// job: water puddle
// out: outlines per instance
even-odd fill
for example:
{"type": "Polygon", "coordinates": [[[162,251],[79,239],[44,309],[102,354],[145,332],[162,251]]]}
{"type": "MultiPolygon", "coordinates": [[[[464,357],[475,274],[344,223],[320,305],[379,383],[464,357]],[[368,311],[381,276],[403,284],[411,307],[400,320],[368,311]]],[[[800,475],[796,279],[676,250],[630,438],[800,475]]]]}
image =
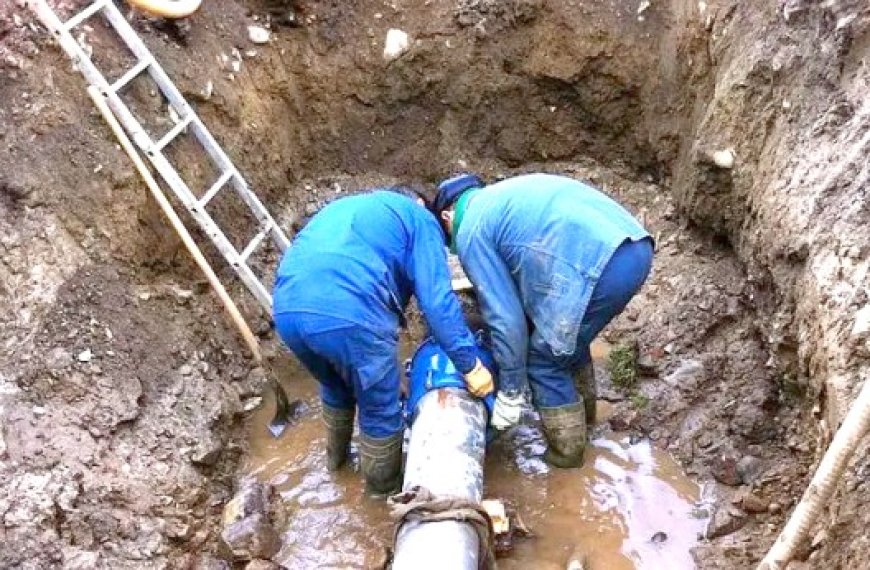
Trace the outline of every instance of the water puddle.
{"type": "MultiPolygon", "coordinates": [[[[499,561],[501,569],[565,569],[571,560],[583,560],[584,570],[687,569],[695,568],[690,552],[707,521],[697,516],[700,487],[685,477],[672,458],[644,441],[632,442],[626,435],[609,435],[592,440],[583,469],[574,470],[551,469],[539,458],[545,447],[538,429],[522,425],[492,445],[487,454],[485,496],[505,499],[515,504],[536,538],[517,542],[510,556],[499,561]]],[[[381,564],[393,535],[385,503],[365,500],[360,474],[348,469],[334,475],[325,470],[325,437],[319,415],[316,386],[310,378],[300,378],[287,387],[291,398],[301,398],[311,405],[309,411],[279,439],[273,439],[265,428],[275,408],[270,400],[255,413],[251,425],[251,448],[247,471],[276,486],[288,517],[283,532],[284,546],[276,561],[291,569],[334,568],[373,568],[381,564]]],[[[599,403],[599,418],[608,415],[608,403],[599,403]]]]}
{"type": "Polygon", "coordinates": [[[486,494],[508,500],[517,505],[525,522],[535,533],[536,539],[517,543],[510,557],[502,561],[501,569],[540,568],[564,569],[571,560],[582,561],[584,570],[695,569],[690,552],[707,522],[698,506],[700,498],[700,487],[685,477],[673,459],[644,440],[633,443],[628,436],[610,435],[594,439],[587,450],[585,465],[579,470],[550,469],[538,456],[544,451],[544,440],[536,429],[522,425],[488,451],[486,469],[486,494]]]}
{"type": "Polygon", "coordinates": [[[384,502],[369,501],[364,497],[362,478],[356,471],[357,465],[355,456],[353,469],[343,469],[337,473],[328,473],[325,460],[325,433],[320,417],[316,386],[313,380],[300,378],[287,386],[290,399],[302,398],[310,405],[309,410],[277,440],[265,429],[274,412],[274,395],[268,394],[263,406],[255,412],[251,423],[250,450],[247,472],[273,484],[287,514],[286,526],[281,531],[284,545],[275,560],[290,570],[306,570],[318,568],[375,568],[384,561],[387,547],[391,545],[392,525],[384,502]]]}

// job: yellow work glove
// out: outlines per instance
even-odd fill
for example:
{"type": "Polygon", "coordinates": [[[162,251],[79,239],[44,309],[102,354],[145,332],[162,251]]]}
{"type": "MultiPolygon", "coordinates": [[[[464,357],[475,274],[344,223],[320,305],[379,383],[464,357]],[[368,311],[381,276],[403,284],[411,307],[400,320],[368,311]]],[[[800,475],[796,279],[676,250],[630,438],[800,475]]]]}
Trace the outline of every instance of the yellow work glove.
{"type": "Polygon", "coordinates": [[[483,364],[480,359],[477,359],[474,368],[469,372],[464,375],[466,383],[470,392],[477,397],[483,398],[494,390],[494,383],[492,375],[488,369],[483,364]]]}

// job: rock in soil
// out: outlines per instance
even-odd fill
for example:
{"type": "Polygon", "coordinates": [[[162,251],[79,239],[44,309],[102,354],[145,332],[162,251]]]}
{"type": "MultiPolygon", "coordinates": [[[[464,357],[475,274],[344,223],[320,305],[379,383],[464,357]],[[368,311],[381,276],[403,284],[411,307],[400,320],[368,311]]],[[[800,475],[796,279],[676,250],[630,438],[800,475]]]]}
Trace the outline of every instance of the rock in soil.
{"type": "Polygon", "coordinates": [[[257,559],[251,561],[245,566],[245,570],[280,570],[281,566],[273,562],[268,560],[257,559]]]}
{"type": "Polygon", "coordinates": [[[235,561],[247,561],[255,559],[268,559],[275,555],[280,548],[280,540],[278,534],[272,525],[269,514],[270,487],[253,479],[249,478],[243,481],[237,494],[224,506],[223,523],[224,527],[221,536],[224,545],[235,561]]]}
{"type": "Polygon", "coordinates": [[[222,541],[235,561],[246,561],[258,558],[269,558],[275,555],[280,549],[280,537],[265,514],[254,514],[225,527],[221,534],[222,541]]]}
{"type": "Polygon", "coordinates": [[[731,456],[724,455],[715,458],[711,467],[711,472],[714,478],[719,482],[725,485],[735,487],[741,485],[741,480],[737,468],[737,459],[731,456]]]}
{"type": "Polygon", "coordinates": [[[225,505],[223,513],[223,526],[229,526],[249,516],[256,514],[268,514],[271,494],[271,488],[267,485],[251,478],[247,478],[241,482],[239,492],[225,505]]]}
{"type": "Polygon", "coordinates": [[[761,513],[768,512],[770,505],[769,501],[753,493],[747,493],[742,499],[740,503],[741,507],[746,511],[750,513],[761,513]]]}
{"type": "Polygon", "coordinates": [[[725,506],[717,509],[712,516],[705,533],[705,538],[712,539],[728,535],[735,532],[743,527],[747,521],[746,515],[738,510],[725,506]]]}
{"type": "Polygon", "coordinates": [[[749,455],[748,455],[741,458],[736,465],[736,470],[741,482],[748,485],[754,483],[764,471],[764,467],[762,462],[759,458],[749,455]]]}

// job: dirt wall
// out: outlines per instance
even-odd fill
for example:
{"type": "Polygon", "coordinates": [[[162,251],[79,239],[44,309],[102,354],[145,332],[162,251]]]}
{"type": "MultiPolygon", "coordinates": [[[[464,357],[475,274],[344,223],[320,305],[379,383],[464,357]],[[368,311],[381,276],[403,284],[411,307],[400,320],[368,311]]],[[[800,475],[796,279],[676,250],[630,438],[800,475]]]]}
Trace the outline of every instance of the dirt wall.
{"type": "MultiPolygon", "coordinates": [[[[730,243],[745,266],[757,315],[758,333],[764,340],[770,363],[806,411],[804,429],[818,455],[823,450],[864,380],[870,377],[867,330],[868,254],[867,203],[870,142],[870,109],[866,95],[870,76],[866,65],[870,52],[870,10],[861,2],[787,2],[764,8],[738,3],[720,8],[709,35],[715,86],[712,96],[696,108],[688,144],[674,164],[674,194],[682,212],[701,227],[713,229],[730,243]],[[733,148],[735,157],[733,169],[718,168],[710,158],[713,151],[733,148]]],[[[814,567],[848,567],[867,559],[862,530],[868,522],[857,506],[860,501],[854,494],[868,468],[866,448],[852,464],[823,525],[832,529],[816,535],[814,567]]]]}

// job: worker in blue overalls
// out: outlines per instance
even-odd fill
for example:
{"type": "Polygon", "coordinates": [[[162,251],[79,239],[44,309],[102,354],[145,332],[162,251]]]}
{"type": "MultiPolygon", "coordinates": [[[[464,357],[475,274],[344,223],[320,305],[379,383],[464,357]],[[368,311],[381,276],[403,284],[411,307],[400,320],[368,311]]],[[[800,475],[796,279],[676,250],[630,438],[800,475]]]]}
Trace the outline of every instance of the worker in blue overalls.
{"type": "Polygon", "coordinates": [[[478,359],[475,339],[467,326],[451,284],[442,231],[432,213],[407,193],[393,188],[335,200],[317,213],[296,237],[279,266],[273,297],[275,326],[283,341],[319,382],[327,440],[328,469],[336,470],[345,463],[353,430],[355,409],[359,409],[361,467],[369,495],[385,495],[397,490],[401,482],[403,420],[400,406],[397,329],[404,320],[403,313],[413,293],[431,332],[465,378],[471,392],[483,396],[493,391],[492,375],[478,359]]]}
{"type": "Polygon", "coordinates": [[[581,466],[586,442],[586,424],[594,422],[596,390],[591,366],[590,343],[609,321],[621,312],[647,278],[653,260],[653,243],[646,229],[620,205],[594,188],[570,178],[544,174],[532,174],[510,178],[488,186],[474,175],[461,175],[442,183],[432,206],[475,289],[492,338],[494,354],[499,371],[499,386],[491,422],[496,429],[505,429],[518,423],[529,387],[549,446],[544,459],[556,467],[581,466]]]}

